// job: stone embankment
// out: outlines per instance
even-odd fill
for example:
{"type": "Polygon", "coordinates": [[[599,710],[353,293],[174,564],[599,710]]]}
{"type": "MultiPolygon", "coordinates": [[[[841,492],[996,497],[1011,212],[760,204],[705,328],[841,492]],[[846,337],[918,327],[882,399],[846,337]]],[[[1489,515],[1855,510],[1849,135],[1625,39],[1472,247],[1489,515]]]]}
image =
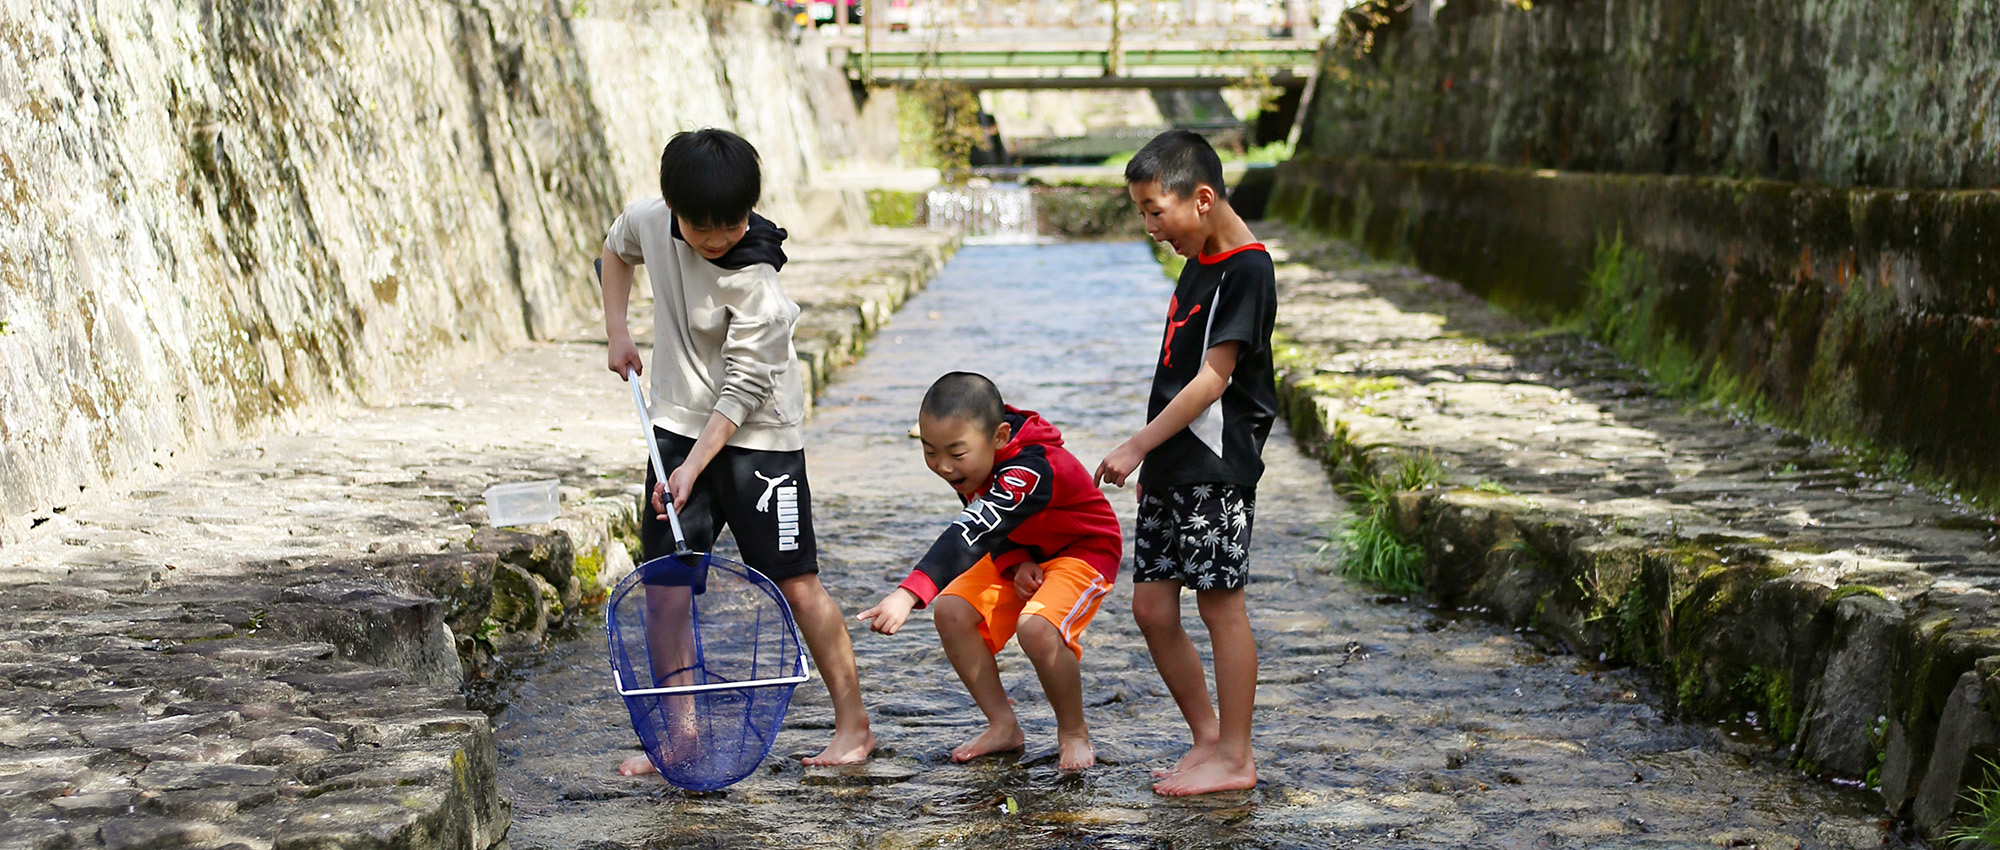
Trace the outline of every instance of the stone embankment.
{"type": "Polygon", "coordinates": [[[1901,481],[1892,469],[1720,409],[1657,393],[1648,377],[1577,334],[1528,326],[1448,282],[1399,265],[1368,262],[1346,245],[1266,224],[1278,234],[1284,405],[1295,432],[1349,483],[1378,482],[1434,457],[1445,469],[1443,486],[1389,494],[1380,513],[1399,545],[1420,548],[1425,594],[1441,605],[1482,610],[1513,625],[1551,635],[1583,657],[1654,669],[1683,713],[1696,718],[1749,718],[1802,771],[1878,789],[1888,809],[1934,837],[1964,810],[1963,791],[1993,783],[1986,760],[1996,757],[2000,687],[2000,524],[1901,481]]]}
{"type": "MultiPolygon", "coordinates": [[[[498,790],[492,727],[466,700],[466,691],[512,655],[536,648],[627,570],[644,454],[625,387],[604,369],[602,334],[577,333],[522,348],[467,372],[433,375],[390,404],[352,409],[316,430],[273,435],[153,487],[70,507],[0,553],[0,848],[487,848],[506,836],[510,809],[498,790]],[[479,493],[491,483],[559,477],[564,514],[551,525],[516,531],[489,529],[479,493]]],[[[785,274],[788,293],[805,308],[797,339],[815,388],[858,354],[865,340],[950,255],[951,242],[929,233],[873,231],[830,243],[797,243],[785,274]]]]}

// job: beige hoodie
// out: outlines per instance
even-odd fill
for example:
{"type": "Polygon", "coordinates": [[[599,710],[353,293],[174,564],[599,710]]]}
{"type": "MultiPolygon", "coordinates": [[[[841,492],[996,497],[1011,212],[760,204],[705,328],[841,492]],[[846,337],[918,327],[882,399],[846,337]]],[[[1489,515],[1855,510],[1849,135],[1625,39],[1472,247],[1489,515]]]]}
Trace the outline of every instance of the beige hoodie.
{"type": "Polygon", "coordinates": [[[646,265],[655,303],[650,412],[655,425],[688,438],[698,437],[713,412],[721,413],[739,427],[727,445],[754,450],[791,451],[803,449],[804,388],[791,336],[800,308],[784,294],[777,275],[784,256],[774,248],[784,233],[754,215],[751,228],[771,228],[777,235],[762,234],[776,257],[728,269],[736,250],[713,263],[675,235],[672,212],[657,196],[628,206],[611,226],[603,247],[628,263],[646,265]]]}

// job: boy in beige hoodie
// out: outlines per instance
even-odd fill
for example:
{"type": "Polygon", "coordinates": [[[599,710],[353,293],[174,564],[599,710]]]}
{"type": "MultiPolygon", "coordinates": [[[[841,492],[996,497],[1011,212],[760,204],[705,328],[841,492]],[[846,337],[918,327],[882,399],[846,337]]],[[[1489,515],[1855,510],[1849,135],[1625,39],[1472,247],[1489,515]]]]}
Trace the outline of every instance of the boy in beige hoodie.
{"type": "MultiPolygon", "coordinates": [[[[810,766],[866,761],[874,746],[843,615],[819,580],[803,445],[804,390],[791,334],[800,311],[779,286],[786,232],[751,211],[761,192],[761,172],[755,147],[729,131],[708,129],[676,134],[662,153],[660,196],[633,203],[610,226],[600,263],[610,371],[647,374],[647,366],[628,330],[626,316],[634,265],[647,265],[654,298],[654,340],[651,364],[651,419],[669,478],[659,483],[648,468],[647,486],[655,507],[641,518],[646,560],[671,554],[676,548],[663,512],[665,498],[672,498],[691,548],[709,550],[724,525],[732,529],[745,563],[774,581],[784,593],[833,701],[835,734],[822,752],[803,761],[810,766]]],[[[654,771],[644,754],[625,759],[619,772],[630,775],[654,771]]]]}

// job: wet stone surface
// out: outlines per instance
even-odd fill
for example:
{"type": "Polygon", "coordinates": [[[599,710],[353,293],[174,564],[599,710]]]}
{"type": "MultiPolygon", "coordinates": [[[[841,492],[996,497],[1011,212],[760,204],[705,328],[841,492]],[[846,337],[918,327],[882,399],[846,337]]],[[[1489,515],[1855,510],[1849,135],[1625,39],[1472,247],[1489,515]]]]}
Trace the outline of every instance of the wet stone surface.
{"type": "MultiPolygon", "coordinates": [[[[831,729],[831,710],[817,680],[800,688],[771,760],[753,777],[720,793],[688,794],[612,770],[637,748],[595,635],[553,647],[505,691],[495,726],[506,792],[515,805],[511,848],[783,846],[950,847],[1883,847],[1876,805],[1859,793],[1798,777],[1746,735],[1668,720],[1641,679],[1554,653],[1538,638],[1366,591],[1333,574],[1329,537],[1346,512],[1320,470],[1281,427],[1266,450],[1249,598],[1261,659],[1256,743],[1262,780],[1256,790],[1177,801],[1153,796],[1146,770],[1172,763],[1185,745],[1184,728],[1130,618],[1130,582],[1124,577],[1085,637],[1086,712],[1103,764],[1076,776],[1056,770],[1053,720],[1029,665],[1013,646],[1000,654],[1002,676],[1019,705],[1029,742],[1024,752],[954,766],[947,754],[982,723],[921,614],[895,638],[851,628],[880,748],[867,768],[802,769],[797,757],[817,750],[831,729]]],[[[992,374],[1012,403],[1048,415],[1088,466],[1138,425],[1168,286],[1141,244],[967,248],[825,394],[807,435],[825,582],[850,616],[888,590],[957,510],[949,490],[925,469],[908,431],[921,393],[936,374],[959,367],[992,374]]],[[[1126,490],[1112,498],[1130,528],[1133,500],[1126,490]]],[[[1200,645],[1206,641],[1190,600],[1183,610],[1200,645]]]]}

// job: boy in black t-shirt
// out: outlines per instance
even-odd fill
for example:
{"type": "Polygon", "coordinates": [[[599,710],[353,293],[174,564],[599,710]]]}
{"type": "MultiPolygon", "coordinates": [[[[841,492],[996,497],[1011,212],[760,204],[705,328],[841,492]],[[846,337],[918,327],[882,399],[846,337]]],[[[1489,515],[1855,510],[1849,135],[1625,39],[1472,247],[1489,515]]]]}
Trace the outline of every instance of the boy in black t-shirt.
{"type": "Polygon", "coordinates": [[[1260,454],[1277,412],[1271,341],[1277,308],[1272,258],[1226,201],[1219,157],[1200,135],[1174,129],[1154,138],[1126,166],[1127,191],[1140,209],[1148,234],[1189,259],[1177,282],[1153,379],[1146,426],[1103,459],[1094,477],[1121,486],[1140,463],[1133,610],[1155,664],[1192,730],[1192,747],[1174,767],[1156,771],[1156,793],[1178,796],[1251,788],[1257,784],[1250,740],[1258,659],[1245,605],[1248,546],[1254,510],[1254,488],[1264,469],[1260,454]],[[1181,624],[1180,593],[1191,587],[1212,641],[1219,712],[1210,705],[1199,653],[1181,624]]]}

